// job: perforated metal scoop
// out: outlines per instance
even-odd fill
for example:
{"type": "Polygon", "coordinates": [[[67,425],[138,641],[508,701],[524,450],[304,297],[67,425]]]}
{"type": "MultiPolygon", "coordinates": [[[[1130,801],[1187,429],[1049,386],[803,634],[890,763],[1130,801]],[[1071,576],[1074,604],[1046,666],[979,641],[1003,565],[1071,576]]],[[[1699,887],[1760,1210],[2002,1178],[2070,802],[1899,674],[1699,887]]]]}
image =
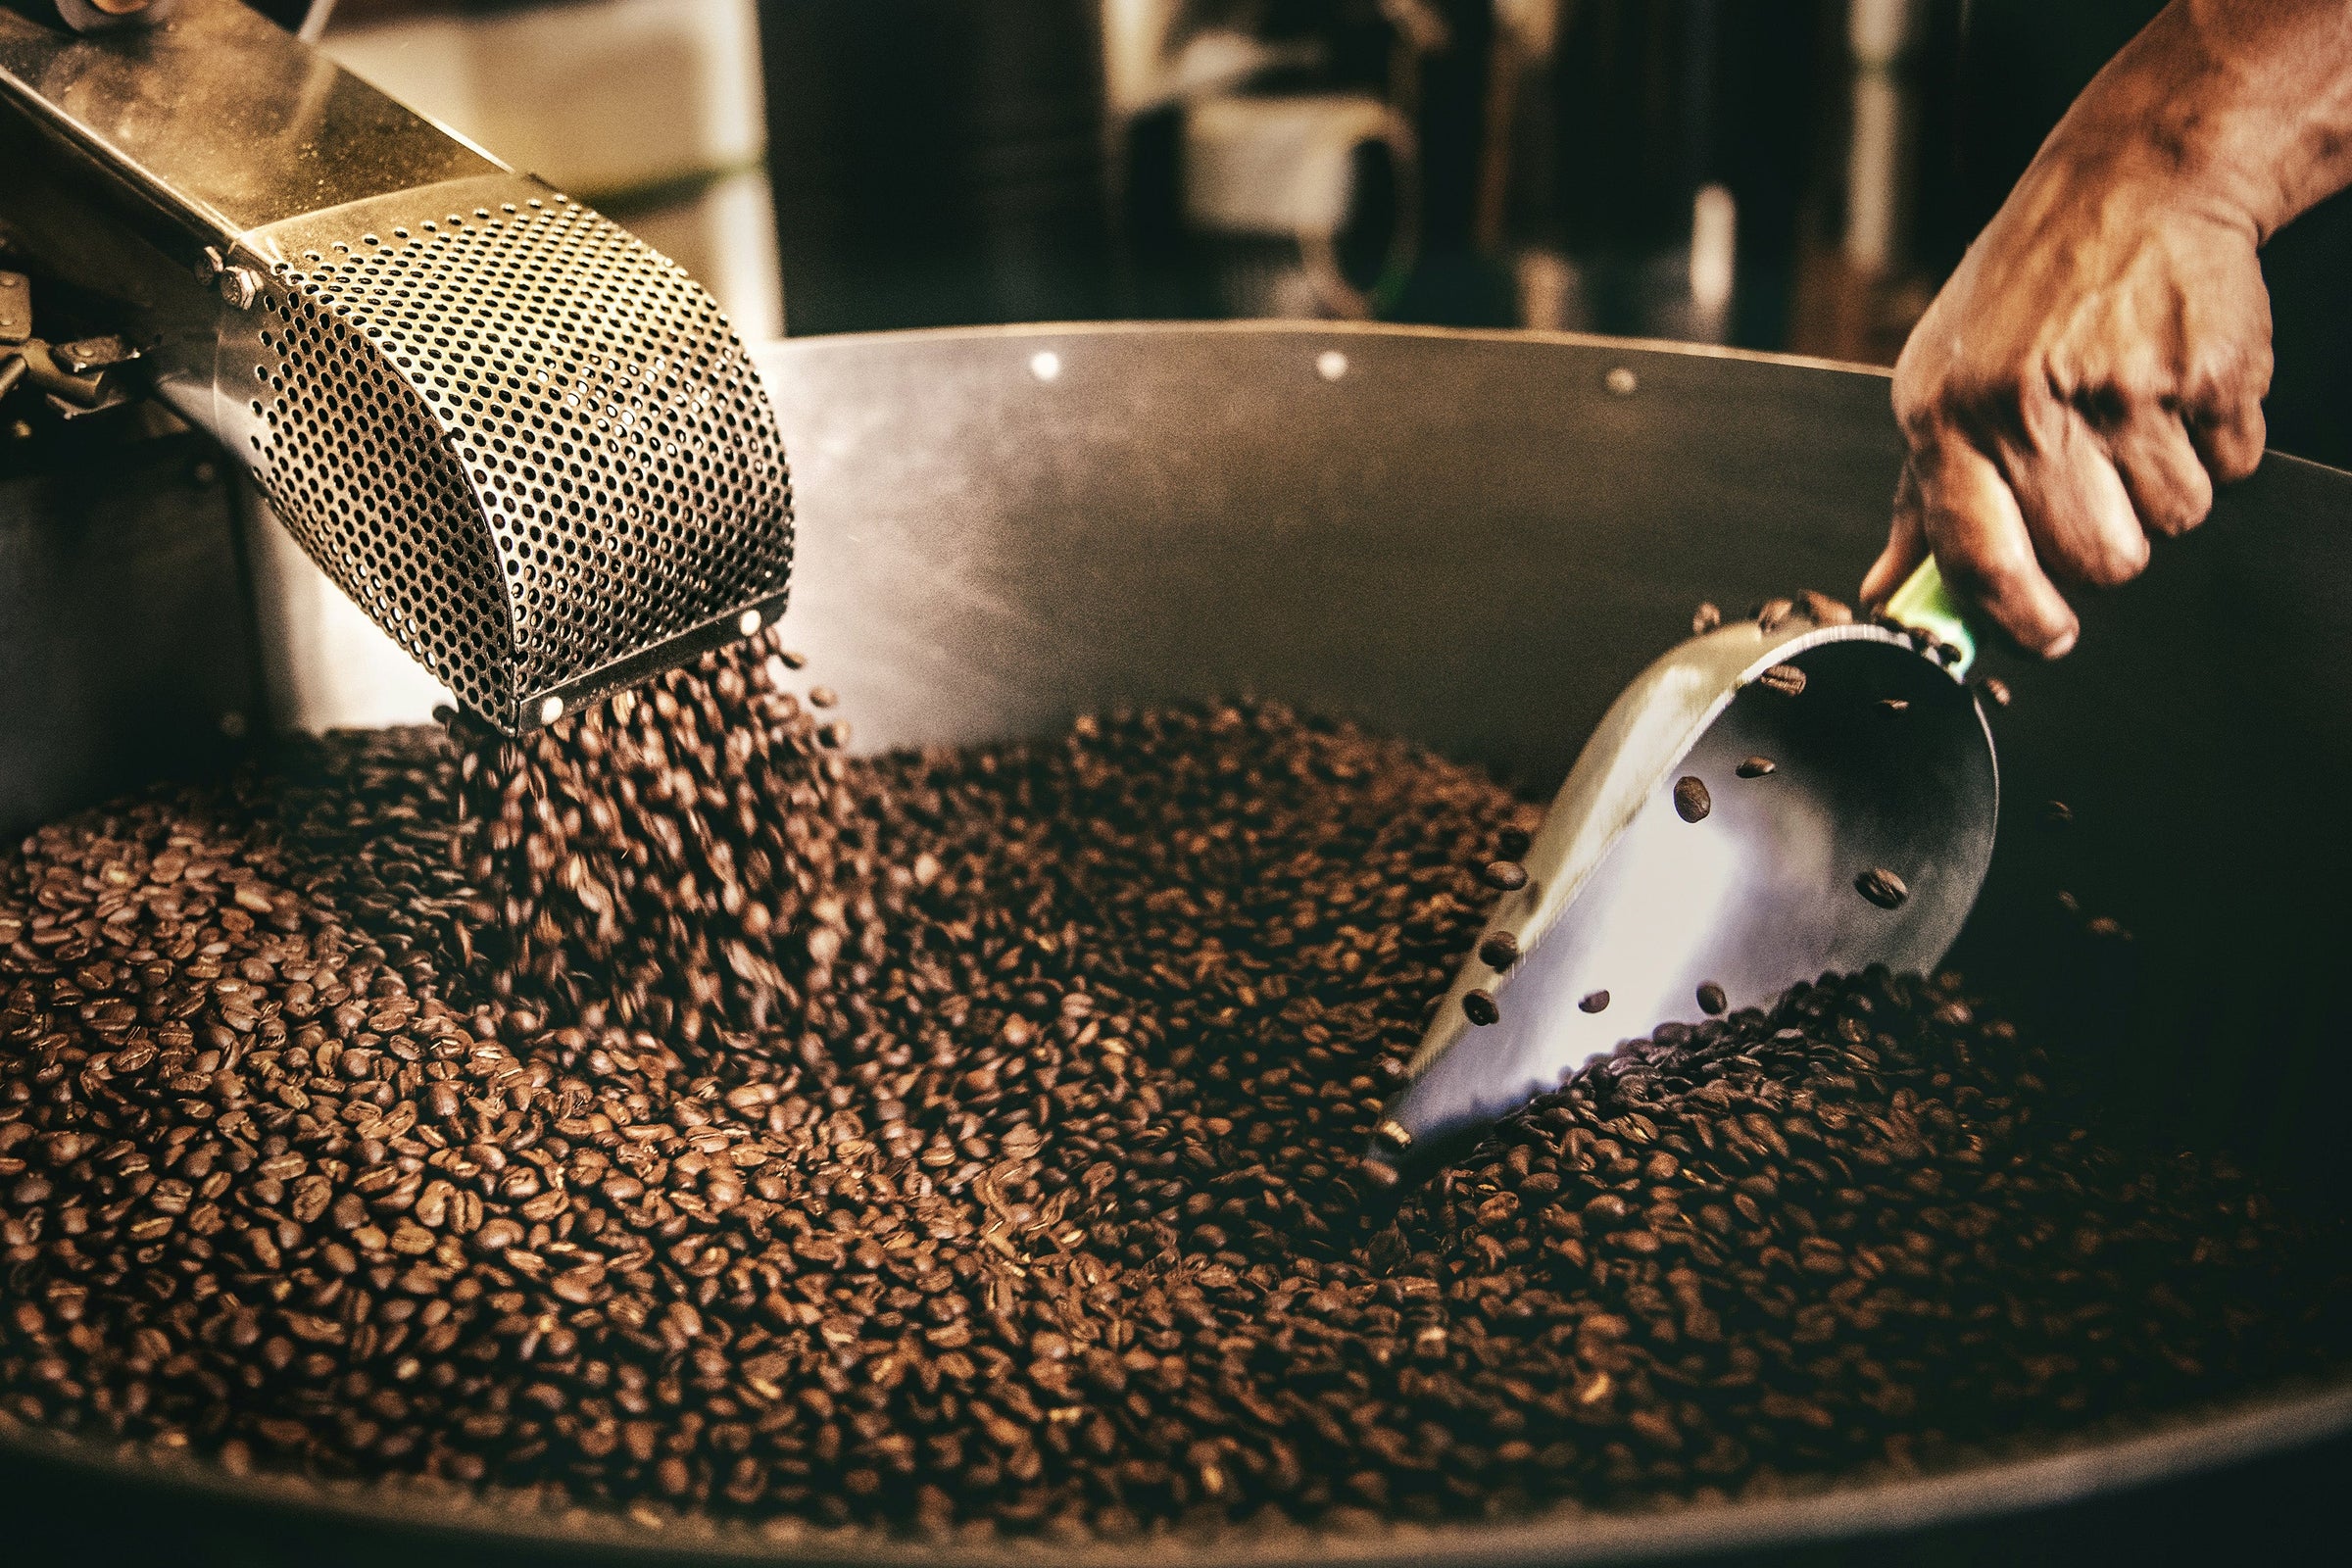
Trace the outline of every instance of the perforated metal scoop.
{"type": "Polygon", "coordinates": [[[1999,786],[1992,740],[1966,675],[1975,647],[1930,562],[1888,608],[1905,625],[1740,622],[1690,639],[1651,665],[1612,706],[1578,760],[1524,858],[1525,885],[1498,900],[1479,947],[1444,999],[1367,1152],[1364,1173],[1382,1184],[1433,1162],[1630,1037],[1770,1001],[1797,981],[1877,964],[1919,971],[1939,963],[1972,907],[1991,858],[1999,786]]]}
{"type": "Polygon", "coordinates": [[[794,551],[788,473],[764,392],[721,311],[681,270],[610,221],[415,115],[231,0],[180,0],[159,27],[80,35],[0,8],[0,226],[55,272],[113,301],[171,406],[238,455],[310,556],[388,633],[480,714],[513,733],[752,630],[782,611],[794,551]]]}

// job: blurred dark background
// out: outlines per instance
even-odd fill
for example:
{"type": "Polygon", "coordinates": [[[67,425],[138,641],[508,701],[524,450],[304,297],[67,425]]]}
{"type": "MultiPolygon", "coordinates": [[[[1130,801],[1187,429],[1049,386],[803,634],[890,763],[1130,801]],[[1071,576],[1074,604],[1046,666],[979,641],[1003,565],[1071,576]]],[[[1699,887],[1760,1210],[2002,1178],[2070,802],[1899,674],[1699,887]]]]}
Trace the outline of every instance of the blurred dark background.
{"type": "MultiPolygon", "coordinates": [[[[2151,0],[342,0],[325,40],[349,65],[614,213],[703,275],[751,332],[808,333],[1054,318],[1318,317],[1628,333],[1886,363],[2075,93],[2160,6],[2151,0]],[[564,62],[567,93],[531,99],[500,90],[492,62],[519,46],[564,62]]],[[[2352,462],[2352,321],[2337,301],[2352,254],[2352,210],[2338,200],[2294,224],[2270,249],[2279,362],[2272,408],[2274,444],[2338,464],[2352,462]]]]}

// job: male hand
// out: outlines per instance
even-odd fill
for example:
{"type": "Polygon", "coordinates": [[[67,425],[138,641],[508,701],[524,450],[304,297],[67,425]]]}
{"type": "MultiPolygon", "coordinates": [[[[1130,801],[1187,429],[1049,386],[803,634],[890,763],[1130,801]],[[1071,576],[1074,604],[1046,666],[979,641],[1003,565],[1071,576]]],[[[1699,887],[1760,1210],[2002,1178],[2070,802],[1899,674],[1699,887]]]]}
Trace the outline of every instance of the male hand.
{"type": "Polygon", "coordinates": [[[2097,77],[2071,109],[1915,329],[1896,366],[1892,403],[1908,449],[1888,544],[1863,584],[1864,603],[1881,604],[1931,550],[1947,577],[2024,649],[2053,658],[2071,649],[2080,629],[2067,593],[2127,582],[2146,564],[2152,536],[2183,533],[2208,515],[2216,483],[2247,476],[2261,461],[2272,358],[2270,310],[2256,253],[2277,228],[2352,179],[2352,11],[2339,0],[2174,0],[2097,77]]]}
{"type": "Polygon", "coordinates": [[[2065,590],[2118,586],[2146,565],[2151,535],[2178,535],[2205,519],[2215,484],[2250,474],[2264,451],[2263,400],[2272,370],[2269,302],[2257,260],[2256,224],[2220,201],[2061,159],[2037,162],[1974,246],[1910,337],[1896,368],[1892,400],[1909,450],[1888,545],[1862,587],[1866,603],[1883,601],[1931,549],[1947,577],[2024,649],[2053,658],[2072,648],[2079,627],[2065,590]]]}

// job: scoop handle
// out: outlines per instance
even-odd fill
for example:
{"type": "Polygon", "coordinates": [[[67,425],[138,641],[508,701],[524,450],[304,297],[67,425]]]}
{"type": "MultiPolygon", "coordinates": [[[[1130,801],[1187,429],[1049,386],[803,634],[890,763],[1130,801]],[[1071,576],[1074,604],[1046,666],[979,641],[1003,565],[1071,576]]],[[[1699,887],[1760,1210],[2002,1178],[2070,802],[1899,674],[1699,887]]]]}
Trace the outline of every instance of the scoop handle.
{"type": "Polygon", "coordinates": [[[1965,675],[1977,657],[1977,640],[1961,602],[1949,589],[1933,555],[1923,561],[1886,603],[1886,613],[1900,623],[1926,633],[1958,650],[1959,658],[1949,666],[1955,675],[1965,675]]]}

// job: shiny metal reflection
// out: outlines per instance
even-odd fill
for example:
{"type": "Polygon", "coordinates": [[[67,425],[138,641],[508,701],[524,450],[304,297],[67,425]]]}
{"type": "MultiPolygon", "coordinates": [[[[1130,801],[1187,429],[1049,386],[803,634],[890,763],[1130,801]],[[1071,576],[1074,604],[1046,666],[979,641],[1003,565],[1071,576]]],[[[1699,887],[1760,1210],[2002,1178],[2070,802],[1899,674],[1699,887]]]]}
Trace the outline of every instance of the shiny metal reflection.
{"type": "Polygon", "coordinates": [[[1972,691],[1905,632],[1865,624],[1815,627],[1799,619],[1769,634],[1753,621],[1724,627],[1689,641],[1649,667],[1611,708],[1571,771],[1526,856],[1527,885],[1499,899],[1479,945],[1507,934],[1520,954],[1501,970],[1472,956],[1443,1001],[1367,1154],[1366,1173],[1382,1183],[1434,1159],[1628,1040],[1669,1022],[1698,1022],[1711,1011],[1764,1004],[1796,981],[1880,963],[1913,971],[1937,964],[1965,922],[1990,862],[1999,799],[1994,747],[1972,691]],[[1908,893],[1891,909],[1862,893],[1857,879],[1890,871],[1908,893]],[[1691,777],[1704,786],[1706,808],[1695,821],[1677,808],[1676,784],[1691,777]],[[1473,989],[1493,995],[1499,1017],[1481,1027],[1462,1006],[1473,989]],[[1605,991],[1605,1005],[1579,1005],[1605,991]]]}

